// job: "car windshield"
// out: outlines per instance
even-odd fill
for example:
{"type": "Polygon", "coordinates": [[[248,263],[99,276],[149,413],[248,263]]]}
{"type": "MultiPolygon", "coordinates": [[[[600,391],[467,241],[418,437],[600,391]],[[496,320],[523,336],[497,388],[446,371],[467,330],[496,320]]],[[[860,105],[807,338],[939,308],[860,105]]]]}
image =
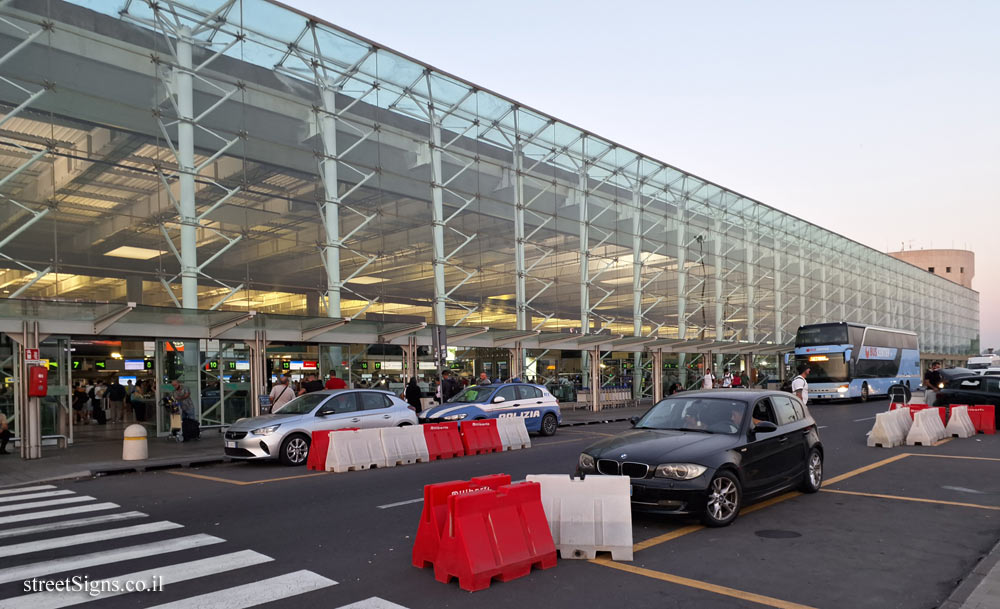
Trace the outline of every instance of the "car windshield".
{"type": "Polygon", "coordinates": [[[849,380],[848,367],[843,353],[831,353],[820,355],[795,355],[796,365],[804,364],[810,368],[809,382],[845,382],[849,380]]]}
{"type": "Polygon", "coordinates": [[[323,401],[330,396],[326,394],[310,393],[298,397],[291,400],[272,413],[279,415],[293,415],[306,414],[310,412],[323,401]]]}
{"type": "Polygon", "coordinates": [[[719,433],[734,434],[738,432],[746,410],[745,402],[728,399],[697,396],[689,397],[674,397],[661,401],[648,411],[636,424],[637,429],[679,430],[709,433],[719,433]]]}
{"type": "Polygon", "coordinates": [[[446,401],[449,403],[482,403],[487,401],[489,397],[493,392],[495,388],[486,386],[470,386],[446,401]]]}

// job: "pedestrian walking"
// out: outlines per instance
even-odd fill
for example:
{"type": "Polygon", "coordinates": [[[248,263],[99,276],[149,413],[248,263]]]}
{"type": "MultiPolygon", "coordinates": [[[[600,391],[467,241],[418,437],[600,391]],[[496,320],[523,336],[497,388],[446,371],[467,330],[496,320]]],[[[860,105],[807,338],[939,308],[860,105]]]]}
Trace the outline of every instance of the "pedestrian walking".
{"type": "Polygon", "coordinates": [[[724,370],[724,375],[722,381],[722,387],[729,388],[733,387],[733,376],[730,372],[728,366],[724,370]]]}
{"type": "Polygon", "coordinates": [[[9,454],[6,448],[11,436],[11,433],[8,426],[8,422],[5,414],[0,411],[0,454],[9,454]]]}
{"type": "Polygon", "coordinates": [[[278,378],[278,382],[273,385],[269,395],[271,407],[271,413],[275,412],[282,406],[294,398],[294,393],[292,389],[289,385],[289,376],[283,375],[278,378]]]}
{"type": "Polygon", "coordinates": [[[318,391],[323,390],[324,386],[323,382],[319,380],[317,374],[309,374],[299,390],[298,395],[302,395],[318,391]]]}
{"type": "Polygon", "coordinates": [[[792,393],[798,397],[804,405],[807,404],[808,398],[808,385],[806,378],[811,370],[807,364],[799,364],[797,369],[798,375],[793,378],[791,387],[792,389],[792,393]]]}
{"type": "Polygon", "coordinates": [[[329,377],[324,386],[324,388],[328,390],[343,389],[347,388],[346,382],[341,378],[336,375],[335,371],[331,371],[329,374],[329,377]]]}
{"type": "Polygon", "coordinates": [[[111,412],[111,422],[122,422],[124,419],[124,404],[127,394],[125,387],[120,384],[119,380],[116,376],[108,387],[106,394],[111,412]]]}
{"type": "Polygon", "coordinates": [[[452,397],[461,391],[461,387],[459,383],[452,378],[449,370],[444,370],[442,373],[441,390],[441,395],[442,403],[447,402],[452,397]]]}
{"type": "Polygon", "coordinates": [[[934,361],[924,375],[923,382],[925,399],[925,403],[929,406],[933,406],[936,399],[937,391],[941,388],[942,380],[942,376],[940,370],[942,364],[938,361],[934,361]]]}
{"type": "Polygon", "coordinates": [[[421,397],[422,393],[415,377],[411,377],[406,386],[404,394],[406,400],[418,415],[422,410],[421,397]]]}
{"type": "Polygon", "coordinates": [[[716,378],[711,368],[707,368],[706,373],[703,378],[703,389],[712,389],[715,384],[716,378]]]}
{"type": "Polygon", "coordinates": [[[477,384],[480,385],[488,385],[493,384],[486,372],[481,372],[477,384]]]}

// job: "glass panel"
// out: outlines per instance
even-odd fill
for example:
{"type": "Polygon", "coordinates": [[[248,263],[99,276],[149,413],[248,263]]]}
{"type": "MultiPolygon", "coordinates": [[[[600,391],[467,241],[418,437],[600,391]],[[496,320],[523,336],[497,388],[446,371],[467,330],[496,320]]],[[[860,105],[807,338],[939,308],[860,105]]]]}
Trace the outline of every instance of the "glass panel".
{"type": "MultiPolygon", "coordinates": [[[[190,398],[193,411],[192,414],[196,420],[201,420],[201,373],[202,365],[200,340],[158,340],[156,345],[159,396],[171,396],[175,390],[171,381],[179,381],[182,388],[190,392],[190,398]]],[[[158,435],[169,435],[175,429],[180,433],[175,420],[172,424],[171,409],[165,407],[157,400],[157,409],[158,435]]]]}

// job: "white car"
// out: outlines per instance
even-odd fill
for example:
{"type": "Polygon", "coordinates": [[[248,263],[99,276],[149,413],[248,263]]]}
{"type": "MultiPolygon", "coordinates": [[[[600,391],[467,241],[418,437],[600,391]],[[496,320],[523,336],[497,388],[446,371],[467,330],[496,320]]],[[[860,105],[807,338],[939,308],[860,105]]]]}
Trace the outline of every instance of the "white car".
{"type": "Polygon", "coordinates": [[[307,393],[288,402],[270,415],[240,419],[228,428],[224,436],[225,454],[231,458],[253,460],[278,459],[286,465],[301,465],[307,462],[312,432],[352,428],[372,428],[414,425],[418,423],[416,415],[406,402],[389,392],[369,389],[339,389],[307,393]]]}

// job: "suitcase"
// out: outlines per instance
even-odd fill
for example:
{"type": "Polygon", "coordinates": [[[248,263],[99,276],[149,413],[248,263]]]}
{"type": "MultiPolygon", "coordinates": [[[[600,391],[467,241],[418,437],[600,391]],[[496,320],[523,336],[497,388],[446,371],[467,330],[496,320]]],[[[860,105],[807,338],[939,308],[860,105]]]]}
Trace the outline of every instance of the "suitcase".
{"type": "Polygon", "coordinates": [[[184,441],[198,439],[200,435],[200,426],[197,420],[190,419],[184,419],[182,422],[182,434],[184,441]]]}
{"type": "Polygon", "coordinates": [[[176,432],[182,430],[182,421],[180,413],[172,413],[170,416],[170,428],[172,432],[176,432]]]}

